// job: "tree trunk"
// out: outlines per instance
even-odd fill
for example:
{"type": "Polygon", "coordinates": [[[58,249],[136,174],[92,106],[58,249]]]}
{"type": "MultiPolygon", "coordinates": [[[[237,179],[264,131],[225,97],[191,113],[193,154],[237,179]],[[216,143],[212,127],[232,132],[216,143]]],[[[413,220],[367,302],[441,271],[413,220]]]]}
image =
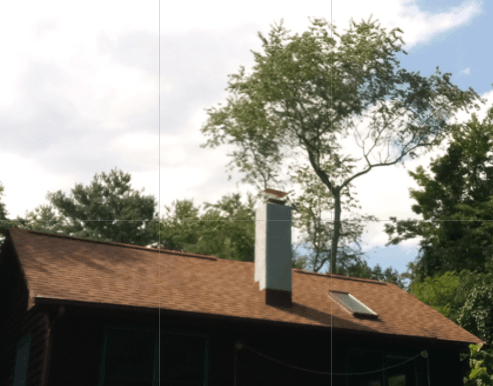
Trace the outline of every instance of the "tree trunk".
{"type": "Polygon", "coordinates": [[[330,273],[335,274],[336,272],[336,264],[338,247],[338,243],[342,227],[341,222],[341,202],[340,189],[334,189],[333,193],[335,202],[334,215],[334,226],[333,228],[334,232],[332,237],[331,248],[331,256],[330,269],[330,273]]]}

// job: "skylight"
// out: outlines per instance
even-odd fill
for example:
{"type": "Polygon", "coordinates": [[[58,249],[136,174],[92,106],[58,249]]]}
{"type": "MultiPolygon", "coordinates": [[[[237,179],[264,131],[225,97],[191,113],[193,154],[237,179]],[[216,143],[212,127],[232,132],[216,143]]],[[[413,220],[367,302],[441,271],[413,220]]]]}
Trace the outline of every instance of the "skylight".
{"type": "Polygon", "coordinates": [[[363,316],[375,318],[377,317],[377,314],[349,293],[337,292],[332,291],[328,293],[332,298],[353,314],[353,316],[363,316]]]}

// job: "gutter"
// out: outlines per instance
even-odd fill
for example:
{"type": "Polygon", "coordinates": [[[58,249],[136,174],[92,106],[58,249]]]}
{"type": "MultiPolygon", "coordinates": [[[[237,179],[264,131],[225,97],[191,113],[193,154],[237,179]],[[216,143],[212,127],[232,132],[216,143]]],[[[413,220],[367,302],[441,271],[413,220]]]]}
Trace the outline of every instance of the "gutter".
{"type": "Polygon", "coordinates": [[[52,343],[50,340],[51,331],[54,325],[60,321],[64,314],[65,314],[66,310],[64,306],[59,306],[57,314],[53,321],[50,323],[46,332],[46,347],[45,354],[43,359],[43,363],[41,383],[42,386],[47,386],[48,384],[49,367],[52,353],[52,343]]]}

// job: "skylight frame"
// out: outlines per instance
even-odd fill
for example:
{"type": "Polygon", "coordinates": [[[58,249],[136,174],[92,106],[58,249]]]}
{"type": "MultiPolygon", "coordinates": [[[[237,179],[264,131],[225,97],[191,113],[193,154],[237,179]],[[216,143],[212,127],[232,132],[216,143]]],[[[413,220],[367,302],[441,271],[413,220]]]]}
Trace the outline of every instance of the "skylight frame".
{"type": "Polygon", "coordinates": [[[378,319],[378,314],[350,293],[342,291],[330,291],[329,289],[328,293],[329,297],[340,305],[346,310],[356,317],[375,319],[378,319]],[[350,304],[349,304],[336,295],[347,295],[349,300],[357,304],[363,311],[352,308],[350,304]]]}

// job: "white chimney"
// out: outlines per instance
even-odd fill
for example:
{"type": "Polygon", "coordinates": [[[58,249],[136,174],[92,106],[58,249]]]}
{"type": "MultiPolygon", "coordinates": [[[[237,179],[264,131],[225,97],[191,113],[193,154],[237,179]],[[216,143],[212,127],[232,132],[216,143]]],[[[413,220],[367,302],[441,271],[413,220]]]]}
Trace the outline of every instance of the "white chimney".
{"type": "Polygon", "coordinates": [[[282,192],[271,189],[266,189],[267,199],[256,211],[255,246],[255,281],[259,283],[260,290],[264,291],[266,304],[274,306],[280,306],[287,307],[291,306],[292,302],[291,229],[291,208],[284,205],[282,198],[287,194],[282,192]]]}

